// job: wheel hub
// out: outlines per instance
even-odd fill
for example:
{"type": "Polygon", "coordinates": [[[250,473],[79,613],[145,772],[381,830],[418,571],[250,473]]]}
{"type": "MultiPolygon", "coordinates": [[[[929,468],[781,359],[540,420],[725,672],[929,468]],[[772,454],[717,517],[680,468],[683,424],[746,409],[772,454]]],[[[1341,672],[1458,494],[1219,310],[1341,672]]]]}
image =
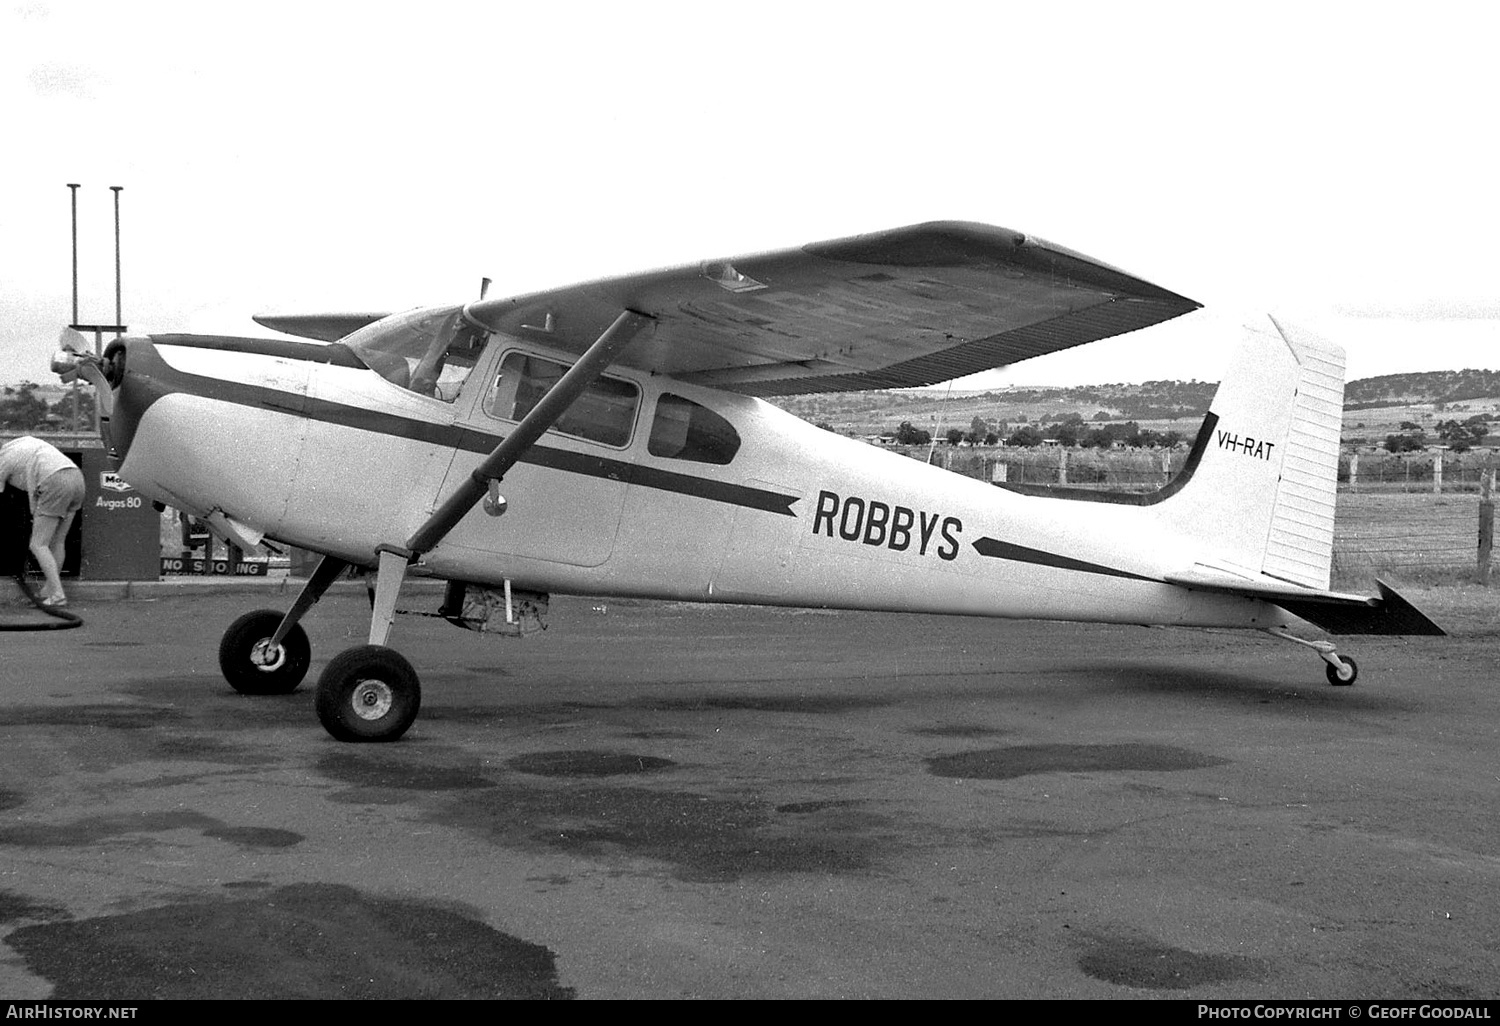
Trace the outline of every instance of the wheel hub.
{"type": "Polygon", "coordinates": [[[391,687],[381,680],[361,680],[355,687],[351,695],[351,703],[354,713],[362,719],[371,721],[380,719],[389,713],[394,703],[391,687]]]}
{"type": "Polygon", "coordinates": [[[266,638],[256,642],[251,649],[251,663],[259,669],[265,672],[272,672],[280,668],[286,662],[286,654],[284,649],[281,645],[271,646],[270,639],[266,638]]]}

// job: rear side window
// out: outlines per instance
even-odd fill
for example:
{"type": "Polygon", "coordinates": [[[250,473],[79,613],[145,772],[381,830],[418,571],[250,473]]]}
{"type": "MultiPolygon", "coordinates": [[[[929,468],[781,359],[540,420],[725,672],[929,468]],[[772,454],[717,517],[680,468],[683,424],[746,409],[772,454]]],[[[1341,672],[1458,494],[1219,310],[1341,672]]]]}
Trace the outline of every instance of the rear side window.
{"type": "Polygon", "coordinates": [[[663,393],[658,401],[648,444],[650,455],[713,464],[725,465],[731,461],[740,447],[740,437],[731,423],[719,414],[696,402],[670,393],[663,393]]]}
{"type": "MultiPolygon", "coordinates": [[[[612,446],[623,447],[629,443],[639,401],[639,391],[635,385],[617,378],[603,377],[593,382],[553,426],[552,430],[612,446]]],[[[524,418],[569,369],[563,364],[513,351],[503,359],[500,372],[486,400],[485,409],[491,416],[518,421],[524,418]]]]}

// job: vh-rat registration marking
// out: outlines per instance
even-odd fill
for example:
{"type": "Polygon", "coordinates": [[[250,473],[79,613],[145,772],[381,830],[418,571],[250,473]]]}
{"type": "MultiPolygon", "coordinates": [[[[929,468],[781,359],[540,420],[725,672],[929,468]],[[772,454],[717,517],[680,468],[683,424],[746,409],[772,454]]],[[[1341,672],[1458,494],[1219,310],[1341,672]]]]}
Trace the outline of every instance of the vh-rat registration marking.
{"type": "Polygon", "coordinates": [[[1247,436],[1242,439],[1237,433],[1221,430],[1217,432],[1217,443],[1220,449],[1225,449],[1255,458],[1269,461],[1276,443],[1257,439],[1247,436]]]}

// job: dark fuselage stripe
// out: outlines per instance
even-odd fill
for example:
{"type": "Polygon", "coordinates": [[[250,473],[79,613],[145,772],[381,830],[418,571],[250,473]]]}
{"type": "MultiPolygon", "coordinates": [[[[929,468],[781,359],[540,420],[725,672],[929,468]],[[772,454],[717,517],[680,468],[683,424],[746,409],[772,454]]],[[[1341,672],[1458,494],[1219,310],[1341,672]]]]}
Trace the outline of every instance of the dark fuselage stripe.
{"type": "Polygon", "coordinates": [[[973,542],[973,547],[982,556],[1012,560],[1095,574],[1105,575],[1145,581],[1158,581],[1150,577],[1011,543],[988,537],[983,537],[973,542]]]}
{"type": "MultiPolygon", "coordinates": [[[[446,448],[486,454],[492,451],[505,437],[459,425],[445,425],[258,386],[177,371],[164,363],[145,372],[163,378],[150,389],[154,394],[145,406],[166,394],[179,391],[249,407],[266,409],[373,433],[414,440],[446,448]]],[[[799,497],[726,482],[721,482],[620,460],[536,444],[521,457],[521,462],[548,469],[594,477],[795,517],[792,507],[799,497]]]]}

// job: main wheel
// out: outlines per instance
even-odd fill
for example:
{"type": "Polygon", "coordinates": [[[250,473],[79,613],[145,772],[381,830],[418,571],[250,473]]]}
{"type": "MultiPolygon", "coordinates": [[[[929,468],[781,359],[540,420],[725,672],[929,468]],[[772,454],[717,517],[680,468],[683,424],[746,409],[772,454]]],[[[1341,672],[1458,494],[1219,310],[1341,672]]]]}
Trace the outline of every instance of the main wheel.
{"type": "Polygon", "coordinates": [[[219,662],[224,678],[239,693],[249,695],[289,694],[299,686],[310,664],[310,645],[305,631],[298,625],[294,626],[281,643],[273,651],[268,644],[283,616],[275,610],[258,610],[243,615],[231,624],[222,637],[219,652],[219,662]]]}
{"type": "Polygon", "coordinates": [[[320,722],[333,737],[341,741],[393,741],[402,736],[416,718],[420,704],[420,685],[416,672],[408,661],[393,649],[376,645],[364,645],[341,652],[330,661],[321,674],[316,691],[315,704],[320,722]]]}
{"type": "Polygon", "coordinates": [[[1341,672],[1331,664],[1325,664],[1326,675],[1329,683],[1335,686],[1347,686],[1355,684],[1358,674],[1358,667],[1354,660],[1347,656],[1338,656],[1346,666],[1346,670],[1341,672]]]}

